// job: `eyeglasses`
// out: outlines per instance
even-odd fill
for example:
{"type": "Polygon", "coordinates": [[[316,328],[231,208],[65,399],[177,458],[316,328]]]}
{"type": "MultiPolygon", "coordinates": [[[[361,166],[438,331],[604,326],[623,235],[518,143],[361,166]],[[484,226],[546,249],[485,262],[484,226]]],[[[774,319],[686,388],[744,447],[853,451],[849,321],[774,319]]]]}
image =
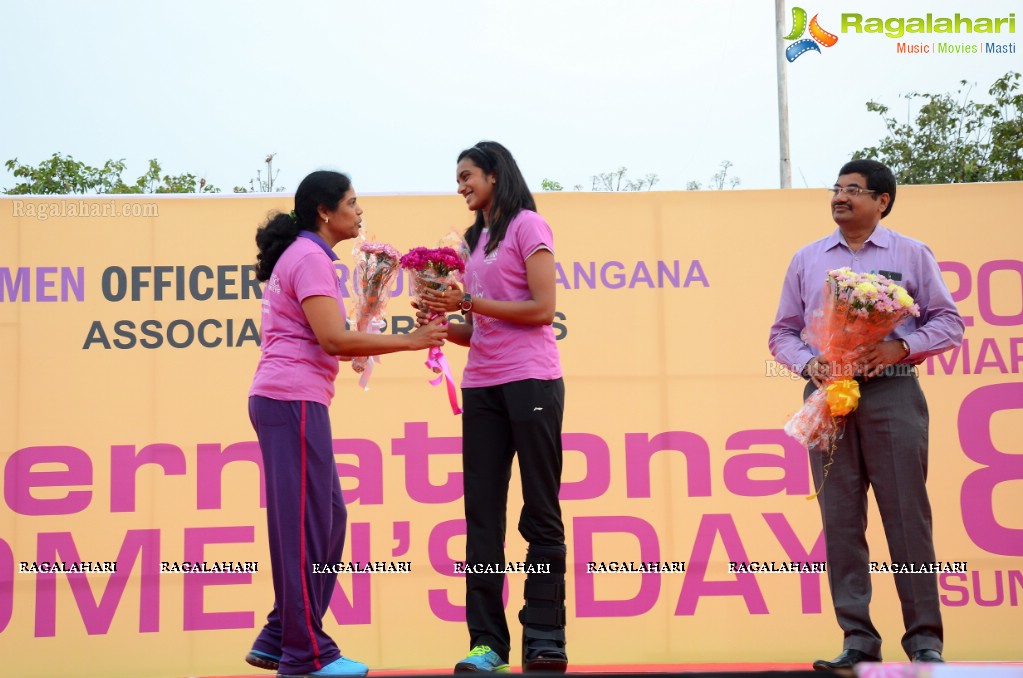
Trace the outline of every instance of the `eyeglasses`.
{"type": "Polygon", "coordinates": [[[838,186],[828,189],[835,197],[837,197],[842,194],[851,197],[856,197],[862,194],[868,193],[877,195],[878,191],[853,186],[839,187],[838,186]]]}

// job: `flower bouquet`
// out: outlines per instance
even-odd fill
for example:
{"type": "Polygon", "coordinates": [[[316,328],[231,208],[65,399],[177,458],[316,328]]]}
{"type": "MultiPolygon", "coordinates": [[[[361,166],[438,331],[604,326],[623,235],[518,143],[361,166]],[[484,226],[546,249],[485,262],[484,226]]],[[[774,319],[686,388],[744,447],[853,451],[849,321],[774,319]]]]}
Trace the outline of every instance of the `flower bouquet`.
{"type": "Polygon", "coordinates": [[[784,432],[810,448],[816,448],[828,454],[823,477],[826,481],[838,440],[844,432],[844,418],[857,408],[860,395],[855,362],[865,348],[882,340],[898,325],[909,316],[919,316],[919,308],[906,290],[887,278],[873,273],[856,273],[847,267],[829,271],[824,285],[822,309],[816,311],[804,334],[805,341],[820,351],[819,360],[828,362],[830,378],[807,399],[802,407],[785,425],[784,432]]]}
{"type": "MultiPolygon", "coordinates": [[[[353,294],[355,299],[353,309],[353,323],[357,331],[377,334],[381,332],[385,325],[383,318],[385,308],[390,295],[390,284],[399,269],[399,252],[388,244],[376,242],[363,242],[352,251],[356,261],[353,271],[353,294]]],[[[351,365],[353,370],[361,375],[358,385],[367,390],[374,363],[380,361],[379,356],[360,356],[352,359],[351,365]]]]}
{"type": "MultiPolygon", "coordinates": [[[[412,293],[418,306],[426,289],[445,290],[451,285],[460,281],[465,268],[464,260],[457,251],[449,247],[428,248],[416,247],[403,256],[400,261],[401,267],[410,273],[412,293]]],[[[442,381],[446,381],[450,405],[454,414],[460,414],[461,410],[457,402],[457,389],[445,356],[439,347],[431,347],[425,365],[440,376],[430,382],[433,385],[439,385],[442,381]]],[[[437,317],[436,313],[428,319],[432,320],[437,317]]]]}

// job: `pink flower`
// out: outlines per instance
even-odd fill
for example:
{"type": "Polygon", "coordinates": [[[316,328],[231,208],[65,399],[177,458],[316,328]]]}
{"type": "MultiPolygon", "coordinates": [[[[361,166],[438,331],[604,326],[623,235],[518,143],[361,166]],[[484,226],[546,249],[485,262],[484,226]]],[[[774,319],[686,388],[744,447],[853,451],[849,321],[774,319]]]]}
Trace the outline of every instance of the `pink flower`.
{"type": "Polygon", "coordinates": [[[431,269],[439,276],[446,276],[453,271],[460,273],[464,272],[464,262],[453,249],[447,247],[435,248],[416,247],[400,258],[402,268],[420,271],[431,269]]]}

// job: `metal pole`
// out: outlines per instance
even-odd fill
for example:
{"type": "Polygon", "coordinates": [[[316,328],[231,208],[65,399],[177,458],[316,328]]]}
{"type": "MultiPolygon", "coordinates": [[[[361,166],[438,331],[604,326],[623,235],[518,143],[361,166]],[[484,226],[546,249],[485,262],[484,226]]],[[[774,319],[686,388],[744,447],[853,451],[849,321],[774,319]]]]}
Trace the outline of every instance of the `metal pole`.
{"type": "Polygon", "coordinates": [[[785,33],[785,13],[784,0],[775,0],[776,38],[774,47],[776,56],[779,139],[780,179],[780,188],[791,188],[791,174],[788,121],[787,82],[786,60],[782,48],[782,40],[785,33]]]}

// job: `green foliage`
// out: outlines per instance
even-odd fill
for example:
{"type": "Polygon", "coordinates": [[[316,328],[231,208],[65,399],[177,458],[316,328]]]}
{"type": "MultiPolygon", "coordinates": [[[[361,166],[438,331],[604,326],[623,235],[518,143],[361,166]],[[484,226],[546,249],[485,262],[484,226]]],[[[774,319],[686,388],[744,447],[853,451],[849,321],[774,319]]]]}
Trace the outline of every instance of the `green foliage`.
{"type": "Polygon", "coordinates": [[[902,184],[932,184],[1023,180],[1023,93],[1019,93],[1020,73],[1010,71],[995,81],[988,91],[992,100],[986,104],[970,100],[971,88],[965,80],[955,93],[935,94],[910,93],[902,96],[912,105],[915,101],[920,104],[915,120],[899,123],[885,105],[872,101],[866,104],[868,111],[879,113],[885,123],[889,135],[877,145],[861,149],[854,154],[854,159],[866,158],[875,159],[888,165],[902,184]]]}
{"type": "Polygon", "coordinates": [[[55,152],[52,157],[35,166],[19,163],[17,158],[7,160],[4,165],[14,177],[23,180],[3,192],[14,195],[37,194],[131,194],[154,193],[218,193],[219,189],[191,173],[161,176],[161,167],[155,159],[149,161],[149,170],[132,184],[125,183],[121,176],[126,167],[124,159],[106,161],[102,167],[94,167],[55,152]]]}
{"type": "Polygon", "coordinates": [[[55,152],[51,158],[45,160],[35,167],[19,163],[16,157],[5,162],[5,167],[16,178],[23,180],[10,189],[4,191],[8,194],[73,194],[117,192],[118,188],[123,185],[119,177],[125,166],[123,160],[109,160],[100,168],[90,166],[55,152]]]}
{"type": "Polygon", "coordinates": [[[545,178],[541,182],[541,190],[546,191],[563,191],[563,185],[559,182],[545,178]]]}

